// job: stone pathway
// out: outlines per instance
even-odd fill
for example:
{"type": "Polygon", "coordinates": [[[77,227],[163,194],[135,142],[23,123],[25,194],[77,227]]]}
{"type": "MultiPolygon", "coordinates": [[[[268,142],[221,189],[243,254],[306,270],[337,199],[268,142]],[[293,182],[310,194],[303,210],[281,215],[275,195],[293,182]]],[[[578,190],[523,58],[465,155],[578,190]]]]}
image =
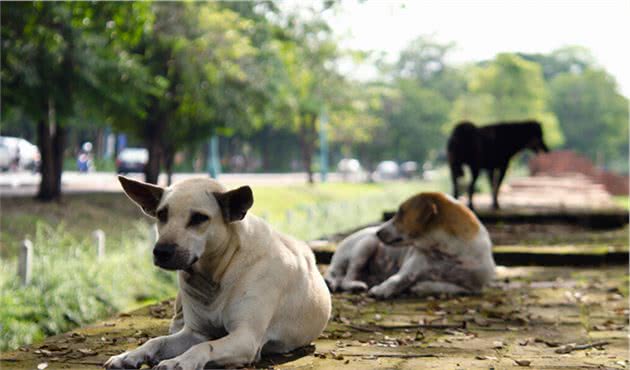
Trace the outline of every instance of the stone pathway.
{"type": "MultiPolygon", "coordinates": [[[[374,369],[381,368],[414,369],[504,369],[528,367],[538,369],[628,369],[628,267],[613,267],[597,269],[515,267],[498,269],[496,282],[480,296],[419,298],[403,298],[392,301],[376,301],[363,295],[338,294],[334,296],[333,316],[326,330],[313,345],[290,354],[265,358],[257,367],[320,369],[374,369]]],[[[110,356],[135,347],[152,337],[166,333],[173,302],[164,302],[61,335],[48,338],[42,343],[0,355],[0,368],[7,369],[70,369],[96,369],[110,356]]]]}
{"type": "MultiPolygon", "coordinates": [[[[503,209],[523,209],[521,208],[544,210],[592,210],[616,208],[614,201],[603,185],[594,182],[584,175],[576,174],[559,177],[541,176],[515,178],[502,186],[499,196],[499,203],[503,209]]],[[[482,209],[490,208],[491,200],[490,194],[474,194],[475,207],[482,209]]],[[[467,198],[463,195],[460,199],[465,202],[467,198]]]]}

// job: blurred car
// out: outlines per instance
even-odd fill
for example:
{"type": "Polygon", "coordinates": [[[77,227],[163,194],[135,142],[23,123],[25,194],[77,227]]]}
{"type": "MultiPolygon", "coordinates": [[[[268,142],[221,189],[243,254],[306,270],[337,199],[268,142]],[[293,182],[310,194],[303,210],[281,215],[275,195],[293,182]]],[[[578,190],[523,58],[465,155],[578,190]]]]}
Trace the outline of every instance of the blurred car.
{"type": "Polygon", "coordinates": [[[3,136],[0,139],[0,144],[6,147],[8,151],[11,164],[16,169],[29,170],[35,172],[39,169],[41,158],[40,152],[36,145],[34,145],[23,138],[3,136]]]}
{"type": "Polygon", "coordinates": [[[136,172],[144,172],[146,165],[148,161],[149,154],[147,149],[143,148],[124,148],[118,155],[116,161],[116,167],[117,173],[124,174],[136,172]]]}
{"type": "Polygon", "coordinates": [[[6,145],[0,144],[0,170],[4,172],[9,170],[11,165],[11,158],[9,150],[6,145]]]}
{"type": "Polygon", "coordinates": [[[410,179],[416,176],[418,170],[418,166],[417,162],[413,161],[405,161],[407,162],[403,162],[400,166],[400,169],[402,176],[408,179],[410,179]]]}
{"type": "Polygon", "coordinates": [[[342,177],[343,181],[361,181],[363,177],[363,171],[362,167],[360,163],[357,159],[353,158],[343,158],[338,162],[337,167],[337,171],[342,177]]]}
{"type": "Polygon", "coordinates": [[[400,171],[398,164],[393,161],[389,160],[380,162],[377,166],[373,177],[378,180],[392,180],[398,178],[400,171]]]}

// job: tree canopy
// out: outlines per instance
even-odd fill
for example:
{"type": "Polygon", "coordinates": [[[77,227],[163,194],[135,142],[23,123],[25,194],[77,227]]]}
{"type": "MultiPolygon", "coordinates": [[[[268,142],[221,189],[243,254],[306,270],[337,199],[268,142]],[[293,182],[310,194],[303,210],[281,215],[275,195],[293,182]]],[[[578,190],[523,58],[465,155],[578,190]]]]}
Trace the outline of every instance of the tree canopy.
{"type": "Polygon", "coordinates": [[[173,171],[175,154],[184,150],[198,156],[211,135],[219,135],[227,142],[224,161],[231,155],[259,156],[266,170],[303,168],[312,182],[322,116],[328,117],[332,159],[357,157],[369,166],[381,160],[413,161],[441,160],[449,130],[462,119],[484,124],[507,120],[538,119],[543,125],[546,142],[553,148],[572,148],[604,164],[627,171],[628,100],[618,92],[618,86],[587,49],[572,45],[545,54],[519,53],[499,53],[494,59],[463,65],[450,62],[455,45],[429,36],[418,36],[392,61],[377,61],[378,77],[371,81],[355,80],[339,71],[344,59],[374,61],[367,52],[343,49],[326,16],[337,6],[334,0],[289,8],[274,2],[100,2],[94,3],[2,2],[2,131],[36,135],[42,156],[40,199],[58,198],[63,158],[73,152],[66,150],[69,133],[94,125],[129,134],[138,144],[149,149],[150,157],[145,173],[147,181],[156,182],[160,170],[173,171]]]}

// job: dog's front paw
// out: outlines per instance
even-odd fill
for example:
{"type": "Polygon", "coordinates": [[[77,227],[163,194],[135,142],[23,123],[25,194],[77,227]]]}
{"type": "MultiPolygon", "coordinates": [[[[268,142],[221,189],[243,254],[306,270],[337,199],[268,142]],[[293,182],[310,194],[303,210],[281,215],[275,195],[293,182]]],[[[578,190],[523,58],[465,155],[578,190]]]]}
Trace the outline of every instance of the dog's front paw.
{"type": "Polygon", "coordinates": [[[132,352],[126,352],[119,355],[110,357],[108,361],[103,365],[107,369],[138,369],[143,363],[147,362],[145,356],[139,355],[132,352]]]}
{"type": "Polygon", "coordinates": [[[183,356],[179,356],[172,359],[161,361],[153,370],[198,370],[203,369],[205,364],[201,364],[194,361],[189,361],[183,356]]]}
{"type": "Polygon", "coordinates": [[[368,292],[368,295],[378,299],[387,299],[393,296],[395,292],[393,291],[388,287],[383,284],[381,284],[371,288],[368,292]]]}
{"type": "Polygon", "coordinates": [[[345,280],[341,282],[341,287],[343,291],[356,292],[363,292],[368,290],[368,286],[365,282],[357,280],[345,280]]]}
{"type": "Polygon", "coordinates": [[[180,363],[180,362],[177,358],[173,358],[175,359],[165,360],[160,362],[154,369],[155,370],[184,370],[184,368],[180,363]]]}

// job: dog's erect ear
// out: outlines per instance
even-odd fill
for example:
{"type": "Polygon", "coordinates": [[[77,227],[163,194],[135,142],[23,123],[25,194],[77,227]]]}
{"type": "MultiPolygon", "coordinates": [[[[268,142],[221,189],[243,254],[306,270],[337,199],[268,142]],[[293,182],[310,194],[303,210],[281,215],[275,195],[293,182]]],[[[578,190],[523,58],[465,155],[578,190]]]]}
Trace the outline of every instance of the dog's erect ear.
{"type": "Polygon", "coordinates": [[[246,213],[253,204],[253,194],[251,188],[248,186],[244,186],[237,189],[222,193],[215,192],[214,195],[221,209],[223,217],[226,223],[241,220],[245,217],[246,213]]]}
{"type": "Polygon", "coordinates": [[[127,196],[143,210],[148,215],[154,217],[156,216],[156,209],[160,201],[164,191],[164,189],[158,186],[138,181],[122,176],[117,176],[127,196]]]}

